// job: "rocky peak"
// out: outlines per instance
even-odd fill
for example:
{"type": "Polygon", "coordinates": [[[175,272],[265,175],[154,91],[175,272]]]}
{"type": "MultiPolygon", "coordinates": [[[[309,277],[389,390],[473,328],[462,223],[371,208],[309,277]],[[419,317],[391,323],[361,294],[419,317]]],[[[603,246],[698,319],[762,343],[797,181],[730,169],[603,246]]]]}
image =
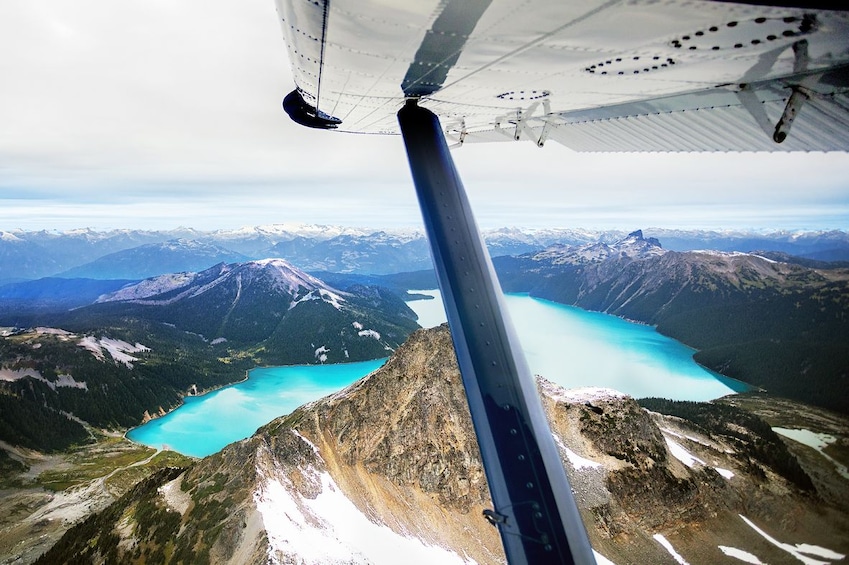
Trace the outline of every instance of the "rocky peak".
{"type": "Polygon", "coordinates": [[[578,246],[555,245],[547,248],[543,251],[532,255],[533,261],[555,265],[576,265],[599,264],[622,259],[635,260],[662,255],[666,252],[656,238],[644,238],[641,230],[636,230],[624,238],[609,244],[602,242],[591,243],[578,246]]]}

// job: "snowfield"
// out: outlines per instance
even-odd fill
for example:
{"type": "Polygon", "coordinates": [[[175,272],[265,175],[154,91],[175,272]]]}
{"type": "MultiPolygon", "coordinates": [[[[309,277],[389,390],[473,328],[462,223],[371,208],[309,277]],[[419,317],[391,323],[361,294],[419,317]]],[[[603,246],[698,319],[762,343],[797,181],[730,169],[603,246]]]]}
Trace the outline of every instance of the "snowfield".
{"type": "MultiPolygon", "coordinates": [[[[694,468],[696,465],[709,466],[706,462],[687,451],[685,448],[665,435],[664,436],[668,450],[671,455],[680,461],[689,468],[694,468]]],[[[732,471],[717,467],[713,467],[718,473],[726,479],[730,479],[735,475],[732,471]]]]}
{"type": "Polygon", "coordinates": [[[577,470],[597,468],[603,467],[602,464],[583,457],[579,455],[567,447],[561,439],[556,434],[552,434],[558,447],[565,453],[571,465],[577,470]]]}
{"type": "Polygon", "coordinates": [[[129,368],[133,367],[132,363],[139,359],[128,354],[149,351],[151,349],[137,342],[134,346],[122,340],[117,340],[106,337],[99,339],[93,336],[87,336],[78,342],[78,346],[82,347],[90,351],[98,360],[105,361],[105,356],[104,351],[109,353],[113,360],[119,363],[122,363],[129,368]]]}
{"type": "Polygon", "coordinates": [[[663,535],[659,534],[655,534],[653,537],[656,541],[662,545],[678,564],[683,565],[690,565],[680,554],[679,555],[672,545],[663,535]]]}
{"type": "MultiPolygon", "coordinates": [[[[341,491],[329,474],[311,467],[302,470],[309,482],[320,485],[320,493],[313,500],[292,492],[295,487],[285,478],[267,478],[262,487],[254,493],[254,501],[263,519],[269,542],[269,563],[280,564],[289,563],[292,556],[297,555],[297,562],[305,564],[330,563],[393,565],[399,563],[429,565],[434,563],[463,565],[474,563],[444,548],[428,545],[419,539],[398,534],[386,526],[371,522],[341,491]]],[[[257,468],[258,473],[263,474],[262,468],[257,468]]]]}

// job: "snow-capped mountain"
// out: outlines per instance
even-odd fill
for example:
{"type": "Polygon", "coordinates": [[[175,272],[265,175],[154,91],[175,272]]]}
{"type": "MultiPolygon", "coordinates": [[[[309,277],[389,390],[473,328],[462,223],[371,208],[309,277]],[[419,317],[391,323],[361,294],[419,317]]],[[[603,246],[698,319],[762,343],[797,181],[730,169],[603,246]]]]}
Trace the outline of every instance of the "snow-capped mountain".
{"type": "MultiPolygon", "coordinates": [[[[416,331],[382,368],[340,392],[307,405],[260,428],[255,435],[185,469],[167,469],[145,481],[111,507],[71,530],[44,559],[52,564],[74,559],[101,562],[104,555],[153,563],[166,549],[180,563],[426,564],[503,564],[505,560],[497,530],[481,514],[492,505],[447,327],[416,331]]],[[[703,405],[705,416],[671,417],[642,409],[634,400],[614,391],[595,389],[566,391],[544,380],[538,385],[562,462],[569,476],[582,517],[599,563],[674,563],[709,564],[725,562],[728,555],[749,556],[748,563],[784,563],[804,553],[827,565],[842,559],[849,550],[845,529],[845,500],[821,499],[811,492],[828,484],[836,474],[831,463],[820,457],[815,483],[765,422],[729,404],[703,405]]]]}
{"type": "Polygon", "coordinates": [[[576,246],[560,244],[553,246],[533,255],[533,261],[548,262],[555,265],[577,265],[591,263],[597,263],[618,258],[626,258],[635,259],[661,255],[666,252],[656,238],[644,238],[642,231],[637,230],[618,240],[610,243],[599,242],[576,246]]]}
{"type": "Polygon", "coordinates": [[[269,362],[273,359],[285,359],[285,363],[341,362],[384,357],[401,343],[416,326],[415,315],[398,297],[379,288],[358,286],[343,291],[332,287],[281,259],[266,259],[231,264],[221,263],[203,271],[171,274],[150,278],[99,298],[96,305],[81,310],[78,316],[85,316],[87,312],[136,317],[168,323],[182,330],[202,335],[211,342],[225,347],[262,347],[269,362]]]}

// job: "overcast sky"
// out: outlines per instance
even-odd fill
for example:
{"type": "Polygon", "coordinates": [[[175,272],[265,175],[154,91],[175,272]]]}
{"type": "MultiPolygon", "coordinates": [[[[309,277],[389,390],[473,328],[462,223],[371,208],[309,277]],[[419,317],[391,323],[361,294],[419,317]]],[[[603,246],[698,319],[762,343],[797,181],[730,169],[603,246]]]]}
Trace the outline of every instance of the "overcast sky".
{"type": "MultiPolygon", "coordinates": [[[[308,130],[291,122],[281,108],[282,97],[294,87],[273,0],[1,0],[0,15],[0,229],[171,228],[179,226],[212,229],[285,222],[319,223],[379,227],[419,226],[421,222],[401,141],[399,137],[374,137],[308,130]]],[[[682,227],[728,228],[849,229],[849,157],[845,154],[576,154],[551,141],[543,150],[525,142],[464,146],[453,153],[482,227],[512,226],[609,228],[682,227]]]]}

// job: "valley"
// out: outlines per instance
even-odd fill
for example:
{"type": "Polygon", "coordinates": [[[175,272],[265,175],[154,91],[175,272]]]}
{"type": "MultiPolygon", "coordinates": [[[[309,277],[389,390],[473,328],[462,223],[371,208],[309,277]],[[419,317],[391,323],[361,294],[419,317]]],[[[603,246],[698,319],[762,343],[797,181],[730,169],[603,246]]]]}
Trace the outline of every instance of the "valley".
{"type": "MultiPolygon", "coordinates": [[[[99,562],[285,562],[319,547],[318,562],[353,554],[354,562],[381,562],[383,550],[346,535],[347,527],[372,528],[372,537],[429,561],[495,563],[503,561],[493,528],[479,517],[489,500],[445,328],[421,331],[403,297],[408,289],[433,288],[429,260],[415,245],[420,235],[301,227],[298,233],[274,226],[230,233],[132,233],[16,234],[1,241],[14,246],[18,275],[37,263],[45,274],[120,275],[129,279],[33,279],[0,285],[0,511],[0,563],[30,563],[51,546],[41,563],[64,562],[71,554],[99,562]],[[126,429],[176,408],[185,398],[242,380],[256,366],[347,362],[388,357],[385,368],[350,387],[309,403],[216,454],[198,460],[142,447],[119,437],[126,429]],[[256,258],[273,247],[291,253],[287,260],[256,258]],[[293,531],[319,544],[291,546],[293,531]],[[275,516],[282,507],[296,520],[281,523],[275,516]],[[42,252],[42,263],[25,255],[24,248],[42,252]],[[147,270],[106,272],[124,265],[147,270]]],[[[578,492],[582,514],[599,557],[614,563],[674,562],[673,550],[691,564],[723,561],[840,563],[847,553],[849,434],[847,412],[849,275],[840,262],[845,237],[839,233],[770,235],[664,232],[679,250],[669,251],[650,233],[496,230],[486,236],[491,249],[510,253],[494,260],[504,289],[656,325],[659,331],[698,349],[699,363],[764,390],[682,408],[681,404],[643,401],[612,392],[568,392],[545,380],[539,384],[564,462],[578,492]],[[686,248],[706,242],[732,251],[691,251],[686,248]],[[764,252],[744,253],[741,248],[756,245],[764,252]]]]}

